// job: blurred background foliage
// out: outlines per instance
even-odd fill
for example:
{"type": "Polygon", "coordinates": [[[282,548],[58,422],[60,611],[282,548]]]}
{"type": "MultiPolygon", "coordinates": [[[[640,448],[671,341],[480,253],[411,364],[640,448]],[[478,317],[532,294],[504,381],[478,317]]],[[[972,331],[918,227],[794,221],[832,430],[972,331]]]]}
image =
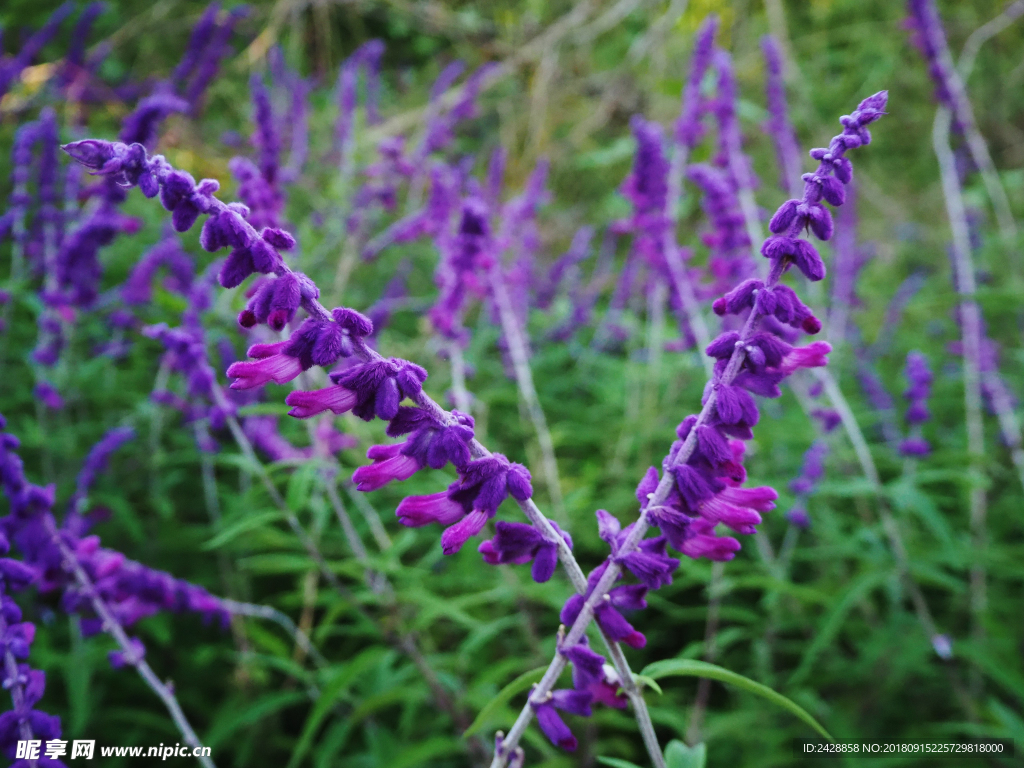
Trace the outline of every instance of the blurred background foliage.
{"type": "MultiPolygon", "coordinates": [[[[761,182],[757,203],[769,211],[783,200],[770,139],[759,128],[766,116],[759,38],[770,31],[784,43],[791,113],[802,147],[823,145],[860,98],[887,87],[890,113],[856,160],[860,244],[873,255],[858,282],[853,334],[831,362],[866,434],[909,550],[912,572],[955,648],[952,662],[939,661],[912,612],[878,518],[878,497],[865,482],[847,441],[835,438],[824,481],[808,505],[813,525],[798,541],[789,575],[768,568],[751,536],[719,585],[717,663],[774,687],[800,703],[840,738],[945,740],[970,734],[1014,738],[1024,748],[1024,624],[1021,620],[1024,497],[992,419],[987,425],[990,543],[981,555],[991,578],[984,639],[970,637],[967,477],[960,361],[946,349],[958,337],[946,244],[949,236],[931,141],[932,86],[903,26],[903,4],[884,0],[623,0],[462,2],[283,0],[251,4],[222,75],[210,87],[200,120],[170,117],[158,148],[176,165],[221,180],[228,200],[234,193],[226,162],[240,152],[224,135],[250,133],[249,74],[264,69],[269,48],[280,44],[290,65],[315,80],[308,172],[290,188],[287,215],[301,237],[303,269],[328,285],[341,255],[337,232],[350,198],[330,157],[337,67],[361,42],[384,39],[383,124],[357,131],[359,162],[369,162],[380,137],[420,129],[429,86],[448,61],[507,61],[511,70],[481,98],[482,115],[459,128],[456,151],[474,154],[478,171],[499,142],[509,150],[508,188],[517,191],[539,157],[551,159],[551,202],[542,210],[543,264],[562,254],[580,224],[603,225],[629,211],[617,188],[630,169],[634,147],[627,120],[637,112],[668,126],[676,115],[694,30],[709,12],[722,18],[722,42],[734,54],[746,146],[761,182]],[[934,454],[911,473],[880,430],[884,419],[858,388],[855,350],[869,351],[880,378],[898,399],[905,353],[924,350],[938,373],[927,434],[934,454]],[[885,312],[903,281],[916,273],[924,282],[893,325],[885,312]],[[969,708],[954,696],[952,676],[970,690],[969,708]]],[[[24,443],[30,476],[69,493],[81,458],[106,429],[127,419],[140,429],[135,442],[117,454],[89,501],[111,511],[99,530],[107,546],[220,593],[275,606],[307,624],[330,666],[317,671],[277,629],[249,620],[225,632],[191,616],[157,615],[138,625],[154,669],[173,681],[182,704],[218,765],[459,766],[471,762],[457,723],[433,705],[425,680],[387,636],[399,628],[417,635],[430,666],[470,720],[513,677],[547,662],[568,588],[562,577],[534,585],[523,569],[484,567],[473,546],[444,559],[434,529],[402,529],[390,514],[403,494],[435,492],[453,479],[451,472],[426,472],[370,495],[394,542],[372,562],[394,582],[400,611],[385,615],[352,561],[312,469],[284,462],[269,466],[274,478],[350,589],[347,599],[324,587],[284,525],[237,526],[273,508],[249,467],[228,444],[215,461],[223,521],[213,524],[201,500],[198,456],[190,431],[149,402],[161,350],[143,338],[117,363],[93,355],[87,341],[108,333],[99,319],[84,314],[59,374],[69,407],[39,420],[26,357],[34,342],[36,305],[19,301],[3,347],[0,408],[24,443]],[[356,607],[390,617],[393,627],[368,622],[356,607]]],[[[553,434],[577,558],[591,568],[606,555],[592,519],[597,506],[632,520],[635,483],[668,450],[676,423],[698,406],[704,371],[692,353],[648,357],[641,319],[630,342],[612,353],[593,349],[590,329],[568,344],[535,344],[534,374],[553,434]]],[[[110,670],[105,638],[82,640],[74,622],[43,599],[25,606],[42,625],[32,659],[49,674],[44,709],[62,716],[66,738],[95,738],[101,744],[154,744],[179,740],[158,702],[130,671],[110,670]]],[[[109,0],[92,38],[112,45],[100,75],[110,84],[164,76],[176,63],[205,4],[183,0],[109,0]]],[[[1018,217],[1024,213],[1024,22],[986,43],[968,85],[974,108],[1018,217]]],[[[703,733],[710,766],[793,766],[790,739],[811,735],[801,723],[758,699],[715,685],[703,733]]],[[[979,297],[991,336],[1004,346],[1001,374],[1019,398],[1023,393],[1021,245],[997,239],[980,182],[968,176],[966,198],[979,213],[979,297]]],[[[703,657],[712,564],[684,560],[674,583],[658,592],[637,622],[649,644],[630,656],[634,670],[655,659],[703,657]]],[[[533,432],[495,346],[497,331],[481,315],[468,351],[481,441],[540,472],[533,432]]],[[[753,483],[772,483],[783,495],[763,529],[778,548],[794,497],[786,490],[816,432],[790,392],[767,405],[747,462],[753,483]]],[[[526,741],[530,766],[591,766],[600,754],[645,762],[629,713],[601,709],[590,722],[576,721],[581,751],[562,755],[532,728],[526,741]]],[[[389,249],[373,264],[357,265],[344,291],[344,304],[364,310],[405,261],[413,297],[432,297],[433,246],[416,244],[389,249]]],[[[449,383],[424,319],[407,309],[381,334],[380,349],[429,367],[428,392],[441,401],[449,383]]],[[[107,285],[116,285],[161,231],[165,214],[133,193],[125,209],[146,221],[142,231],[103,250],[107,285]]],[[[663,743],[686,734],[696,683],[678,678],[647,697],[663,743]]],[[[1004,6],[995,0],[939,3],[952,49],[1004,6]]],[[[7,0],[0,9],[8,53],[22,30],[39,28],[56,4],[7,0]]],[[[4,105],[0,144],[6,159],[15,126],[48,74],[34,67],[4,105]]],[[[210,316],[211,336],[244,350],[233,319],[243,299],[223,292],[210,316]]],[[[89,134],[112,136],[128,107],[113,100],[87,108],[89,134]]],[[[341,423],[361,444],[339,456],[348,474],[384,430],[346,417],[341,423]]],[[[701,252],[702,216],[693,190],[686,197],[680,240],[701,252]]],[[[159,291],[149,319],[175,323],[181,300],[159,291]]],[[[57,61],[68,44],[66,27],[38,60],[57,61]]],[[[284,414],[284,388],[270,386],[265,411],[284,414]]],[[[280,428],[298,445],[309,442],[303,425],[283,419],[280,428]]],[[[510,726],[515,709],[503,707],[483,733],[510,726]]],[[[192,233],[183,239],[200,264],[210,263],[192,233]]],[[[538,311],[532,321],[537,341],[553,321],[538,311]]]]}

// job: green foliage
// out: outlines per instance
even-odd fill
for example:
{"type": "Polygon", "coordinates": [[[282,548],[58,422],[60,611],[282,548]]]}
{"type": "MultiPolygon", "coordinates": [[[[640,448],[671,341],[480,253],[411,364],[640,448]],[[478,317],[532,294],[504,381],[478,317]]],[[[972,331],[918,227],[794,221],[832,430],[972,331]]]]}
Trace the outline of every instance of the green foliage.
{"type": "MultiPolygon", "coordinates": [[[[787,487],[816,431],[792,393],[766,405],[747,460],[751,484],[772,484],[782,495],[761,529],[776,555],[790,536],[792,557],[783,568],[750,536],[710,596],[711,564],[687,560],[636,621],[649,643],[628,657],[643,686],[668,767],[792,765],[791,740],[815,730],[842,738],[909,740],[972,735],[1024,739],[1024,632],[1020,619],[1024,496],[995,418],[987,416],[985,471],[990,506],[985,544],[972,545],[966,499],[970,486],[959,359],[947,350],[958,334],[946,247],[949,236],[930,136],[934,107],[925,68],[900,26],[903,4],[876,0],[781,2],[796,66],[789,84],[793,120],[804,148],[824,143],[861,96],[888,87],[891,113],[856,160],[860,243],[873,255],[864,268],[846,344],[837,343],[830,365],[870,443],[882,487],[867,481],[844,434],[834,436],[825,480],[809,502],[810,531],[791,530],[782,516],[795,501],[787,487]],[[911,348],[926,352],[936,371],[929,460],[908,465],[883,436],[886,418],[865,399],[857,380],[857,351],[867,356],[892,394],[903,389],[902,360],[911,348]],[[885,503],[903,534],[911,569],[942,631],[953,638],[953,660],[938,659],[918,621],[878,513],[885,503]],[[694,685],[656,683],[668,675],[704,676],[756,696],[713,685],[700,745],[680,743],[692,716],[694,685]],[[894,326],[885,326],[886,309],[902,281],[919,272],[925,282],[894,326]],[[971,568],[981,563],[988,572],[987,606],[980,627],[971,624],[971,568]],[[719,628],[712,649],[704,641],[711,597],[716,599],[719,628]]],[[[82,313],[54,381],[68,402],[60,413],[36,409],[29,359],[42,306],[34,290],[15,290],[0,345],[0,410],[23,443],[28,476],[68,497],[83,456],[108,427],[130,422],[139,437],[116,455],[90,496],[90,505],[110,512],[96,527],[106,546],[234,599],[275,606],[297,622],[328,661],[318,665],[278,625],[247,617],[223,631],[186,614],[152,616],[136,626],[156,674],[172,681],[183,708],[219,766],[454,767],[481,763],[496,728],[508,728],[553,652],[559,609],[572,591],[562,575],[535,585],[524,567],[486,567],[472,544],[444,558],[435,529],[402,529],[392,513],[403,495],[437,492],[455,478],[451,471],[427,471],[369,495],[366,511],[338,483],[338,495],[371,555],[359,563],[341,532],[319,463],[286,461],[255,467],[223,431],[216,456],[200,456],[189,424],[151,402],[161,349],[134,331],[131,353],[117,361],[94,353],[111,332],[96,313],[82,313]],[[260,479],[262,469],[317,544],[345,592],[328,587],[260,479]],[[379,514],[392,545],[376,548],[370,514],[379,514]],[[387,575],[394,593],[374,590],[372,573],[387,575]],[[412,659],[400,642],[414,636],[423,657],[412,659]],[[203,492],[204,461],[214,476],[212,499],[203,492]],[[451,712],[437,704],[439,691],[455,705],[451,712]]],[[[740,80],[742,124],[766,211],[782,201],[771,143],[758,129],[764,115],[759,37],[771,28],[761,4],[723,0],[596,2],[588,19],[548,51],[551,70],[526,45],[578,5],[571,2],[389,2],[254,4],[237,51],[208,95],[201,120],[172,117],[158,149],[191,174],[220,178],[226,200],[236,193],[226,162],[241,150],[220,141],[225,130],[249,134],[248,75],[264,68],[267,43],[278,42],[293,66],[330,84],[343,57],[373,35],[385,39],[382,126],[357,118],[356,160],[369,163],[380,138],[408,128],[414,146],[430,82],[448,61],[523,58],[482,100],[482,117],[460,128],[456,153],[475,156],[477,173],[499,141],[509,149],[508,189],[517,190],[540,156],[551,158],[551,203],[541,211],[541,267],[549,267],[581,224],[603,225],[629,210],[617,189],[631,165],[628,117],[639,111],[669,127],[675,116],[692,33],[707,12],[719,12],[740,80]]],[[[634,488],[648,466],[660,464],[681,419],[699,407],[704,370],[691,353],[650,354],[644,307],[628,308],[629,342],[608,352],[595,349],[591,327],[564,344],[543,341],[570,308],[562,301],[530,318],[533,375],[553,434],[574,552],[586,569],[608,555],[592,519],[598,506],[628,522],[636,517],[634,488]]],[[[40,626],[31,661],[48,672],[43,709],[61,715],[65,738],[95,738],[99,744],[155,744],[180,738],[160,704],[131,671],[109,669],[106,636],[85,638],[51,596],[24,595],[25,617],[40,626]]],[[[345,215],[352,198],[329,154],[336,106],[326,87],[313,96],[311,163],[289,192],[287,218],[299,236],[298,267],[330,288],[346,246],[345,215]]],[[[337,302],[365,310],[405,262],[412,301],[397,310],[378,347],[428,367],[427,392],[443,403],[452,382],[420,311],[432,298],[435,251],[424,242],[389,248],[373,263],[357,262],[337,302]]],[[[1018,217],[1024,210],[1022,25],[1017,23],[984,46],[969,85],[974,108],[1018,217]]],[[[481,442],[533,468],[539,504],[548,512],[535,434],[506,368],[489,315],[471,316],[474,336],[466,353],[481,442]]],[[[104,78],[163,76],[173,67],[204,2],[117,0],[99,21],[97,39],[114,35],[104,78]]],[[[1021,244],[1002,242],[988,218],[984,187],[969,173],[965,195],[979,214],[979,299],[991,336],[1003,346],[1001,373],[1016,397],[1023,397],[1021,244]]],[[[533,728],[525,740],[530,766],[647,765],[631,713],[597,707],[591,721],[568,717],[583,746],[575,756],[561,755],[533,728]]],[[[103,249],[104,289],[117,285],[165,227],[166,213],[134,192],[124,210],[142,221],[140,233],[103,249]]],[[[215,361],[222,341],[239,360],[246,346],[234,319],[245,298],[223,291],[206,317],[215,361]]],[[[1003,6],[993,0],[940,3],[953,49],[1003,6]]],[[[338,454],[341,481],[364,461],[366,446],[386,441],[382,425],[344,417],[337,424],[359,444],[338,454]]],[[[273,415],[294,445],[309,445],[305,426],[284,417],[287,388],[273,386],[241,415],[273,415]]],[[[694,265],[706,263],[705,224],[697,196],[689,189],[681,209],[680,241],[693,248],[694,265]]],[[[50,8],[17,0],[0,8],[8,53],[20,27],[37,27],[50,8]]],[[[24,84],[0,108],[0,157],[8,158],[13,131],[34,85],[24,84]]],[[[90,133],[112,137],[125,108],[112,100],[93,103],[82,116],[90,133]]],[[[142,321],[179,323],[182,299],[159,288],[142,321]]],[[[182,240],[200,270],[212,263],[192,232],[182,240]]],[[[69,41],[66,32],[41,57],[55,61],[69,41]]],[[[374,211],[368,227],[379,232],[394,218],[374,211]]],[[[0,200],[9,194],[6,160],[0,162],[0,200]]],[[[10,246],[0,244],[0,276],[6,279],[10,246]]],[[[64,126],[78,118],[70,105],[60,110],[64,126]]],[[[828,302],[827,283],[812,299],[818,307],[828,302]]],[[[511,503],[499,517],[521,519],[511,503]]],[[[620,265],[626,242],[611,257],[620,265]]]]}
{"type": "Polygon", "coordinates": [[[832,740],[828,732],[802,708],[789,699],[764,685],[731,671],[706,662],[684,659],[670,659],[652,663],[644,668],[643,674],[655,679],[668,676],[693,676],[717,680],[730,683],[744,690],[764,698],[798,717],[827,739],[832,740]]]}

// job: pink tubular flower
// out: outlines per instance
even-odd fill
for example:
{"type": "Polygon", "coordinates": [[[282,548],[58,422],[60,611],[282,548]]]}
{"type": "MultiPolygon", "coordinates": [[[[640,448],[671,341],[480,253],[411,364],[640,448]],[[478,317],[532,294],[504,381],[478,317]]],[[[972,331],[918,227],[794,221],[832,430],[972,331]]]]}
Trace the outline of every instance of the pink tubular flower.
{"type": "Polygon", "coordinates": [[[367,457],[373,460],[372,464],[360,467],[352,474],[352,481],[356,484],[358,491],[366,492],[377,490],[393,480],[406,480],[418,471],[422,466],[416,458],[402,453],[403,443],[389,445],[374,445],[367,452],[367,457]]]}
{"type": "Polygon", "coordinates": [[[458,522],[448,527],[442,534],[441,540],[442,544],[442,550],[445,555],[450,555],[459,551],[468,539],[480,533],[490,518],[487,512],[474,508],[470,513],[466,515],[458,522]]]}
{"type": "Polygon", "coordinates": [[[272,381],[277,384],[287,383],[299,375],[304,370],[300,359],[284,353],[284,349],[289,345],[291,341],[283,341],[271,344],[256,344],[249,348],[248,354],[254,361],[235,362],[227,369],[227,375],[235,380],[230,385],[232,389],[240,390],[258,387],[272,381]]]}
{"type": "Polygon", "coordinates": [[[740,542],[734,538],[714,535],[713,530],[715,523],[711,521],[701,520],[695,520],[691,529],[692,532],[703,531],[693,535],[684,542],[679,549],[682,554],[695,559],[703,557],[715,561],[727,561],[732,560],[741,548],[740,542]]]}
{"type": "Polygon", "coordinates": [[[452,525],[461,519],[465,513],[462,505],[449,499],[447,490],[432,494],[406,497],[399,504],[395,512],[401,524],[411,527],[420,527],[433,523],[437,523],[444,526],[452,525]]]}
{"type": "Polygon", "coordinates": [[[349,411],[357,402],[357,394],[342,386],[337,385],[311,391],[294,391],[289,393],[284,401],[293,408],[289,412],[290,416],[303,419],[312,417],[326,410],[331,410],[334,414],[339,415],[349,411]]]}
{"type": "Polygon", "coordinates": [[[700,505],[700,513],[707,520],[723,523],[738,533],[747,535],[754,534],[756,530],[755,526],[761,523],[761,512],[767,512],[775,507],[774,500],[779,496],[773,488],[766,486],[751,488],[730,487],[700,505]]]}
{"type": "Polygon", "coordinates": [[[802,368],[822,367],[828,364],[826,355],[832,351],[832,347],[828,342],[816,341],[803,347],[795,347],[786,355],[778,369],[787,376],[802,368]]]}

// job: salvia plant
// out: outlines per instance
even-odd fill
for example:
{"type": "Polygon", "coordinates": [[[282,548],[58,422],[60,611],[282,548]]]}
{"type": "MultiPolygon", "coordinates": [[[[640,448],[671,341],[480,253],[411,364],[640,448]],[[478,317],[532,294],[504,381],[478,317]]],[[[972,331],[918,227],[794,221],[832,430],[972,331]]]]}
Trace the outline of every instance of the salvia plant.
{"type": "Polygon", "coordinates": [[[148,11],[118,31],[113,6],[66,3],[0,51],[0,140],[7,155],[0,253],[7,268],[0,298],[0,650],[9,705],[0,716],[0,751],[18,767],[74,765],[69,739],[173,743],[203,764],[584,766],[788,765],[798,759],[791,741],[1024,739],[1017,611],[1024,453],[1017,406],[1020,173],[1000,170],[1016,150],[989,145],[990,124],[970,79],[974,67],[997,71],[986,43],[1024,14],[1016,2],[976,29],[957,58],[934,0],[909,0],[904,17],[887,5],[887,31],[861,41],[863,60],[835,79],[801,35],[820,21],[780,2],[748,20],[724,3],[576,3],[557,18],[538,8],[483,21],[478,8],[348,8],[339,56],[327,7],[192,6],[163,37],[134,38],[159,15],[148,11]],[[941,187],[943,227],[908,191],[924,166],[941,187]],[[849,99],[829,141],[822,116],[834,98],[849,99]],[[161,63],[150,72],[122,64],[132,45],[161,63]],[[936,101],[931,133],[916,115],[936,101]],[[697,677],[696,693],[669,678],[697,677]]]}

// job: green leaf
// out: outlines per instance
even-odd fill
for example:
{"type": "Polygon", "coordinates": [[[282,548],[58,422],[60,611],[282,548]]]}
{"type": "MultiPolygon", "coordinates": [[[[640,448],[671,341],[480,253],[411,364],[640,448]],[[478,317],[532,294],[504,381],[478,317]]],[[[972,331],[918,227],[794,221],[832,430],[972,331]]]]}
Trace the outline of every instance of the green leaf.
{"type": "Polygon", "coordinates": [[[953,540],[952,532],[948,523],[930,496],[919,489],[911,478],[904,477],[886,486],[886,491],[896,508],[903,512],[910,512],[917,515],[939,541],[945,544],[950,544],[953,540]]]}
{"type": "Polygon", "coordinates": [[[663,691],[657,682],[651,678],[641,674],[634,673],[633,675],[634,681],[638,683],[641,687],[649,687],[660,695],[663,695],[663,691]]]}
{"type": "Polygon", "coordinates": [[[268,695],[245,707],[236,702],[221,719],[217,720],[205,736],[204,744],[216,747],[239,729],[257,722],[284,709],[305,702],[308,696],[302,691],[287,691],[268,695]]]}
{"type": "Polygon", "coordinates": [[[825,738],[834,741],[830,734],[808,713],[793,701],[764,685],[722,667],[702,661],[679,659],[670,659],[652,663],[643,669],[642,674],[656,679],[667,676],[696,676],[730,683],[742,689],[760,696],[797,716],[825,738]]]}
{"type": "Polygon", "coordinates": [[[601,168],[625,161],[634,154],[636,145],[634,139],[629,136],[624,136],[612,142],[608,146],[578,155],[575,160],[576,167],[582,169],[601,168]]]}
{"type": "Polygon", "coordinates": [[[288,509],[294,512],[304,509],[309,499],[318,468],[314,462],[308,462],[295,470],[289,479],[286,494],[286,505],[288,509]]]}
{"type": "Polygon", "coordinates": [[[207,551],[216,549],[224,545],[243,533],[255,529],[284,518],[284,514],[278,511],[269,511],[258,514],[245,516],[237,522],[221,531],[216,536],[199,546],[202,550],[207,551]]]}
{"type": "Polygon", "coordinates": [[[423,765],[429,760],[439,757],[463,752],[464,748],[460,742],[449,737],[436,736],[414,745],[404,750],[388,760],[388,768],[415,768],[423,765]]]}
{"type": "Polygon", "coordinates": [[[537,667],[520,675],[507,685],[490,701],[483,707],[475,719],[465,731],[462,737],[467,738],[480,730],[497,709],[508,702],[513,697],[541,680],[547,667],[537,667]]]}
{"type": "Polygon", "coordinates": [[[622,759],[600,756],[596,758],[598,763],[604,765],[611,766],[611,768],[643,768],[636,764],[622,759]]]}
{"type": "Polygon", "coordinates": [[[706,760],[706,746],[703,742],[691,747],[679,740],[673,740],[665,747],[664,754],[666,768],[705,768],[706,760]]]}
{"type": "Polygon", "coordinates": [[[320,696],[309,715],[294,749],[291,759],[288,764],[289,768],[293,768],[301,762],[312,745],[314,734],[336,704],[361,673],[379,661],[380,657],[386,653],[384,649],[376,647],[366,650],[344,665],[322,689],[320,696]]]}
{"type": "Polygon", "coordinates": [[[800,665],[790,678],[789,684],[795,684],[803,679],[810,671],[812,665],[818,654],[829,646],[841,627],[849,610],[872,590],[887,580],[891,574],[889,570],[866,573],[854,582],[839,599],[822,624],[821,628],[804,654],[800,665]]]}

